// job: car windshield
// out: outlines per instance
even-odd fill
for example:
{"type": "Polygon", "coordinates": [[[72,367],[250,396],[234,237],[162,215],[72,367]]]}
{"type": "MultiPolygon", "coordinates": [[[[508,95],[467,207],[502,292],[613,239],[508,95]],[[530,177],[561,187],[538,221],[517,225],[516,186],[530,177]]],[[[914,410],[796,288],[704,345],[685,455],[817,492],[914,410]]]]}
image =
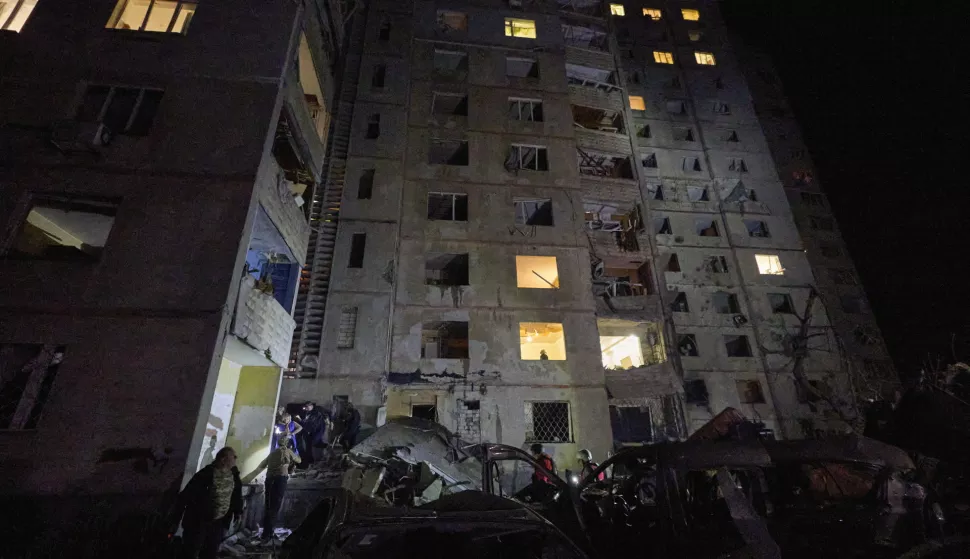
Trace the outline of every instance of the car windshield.
{"type": "Polygon", "coordinates": [[[561,534],[542,526],[518,524],[490,523],[440,523],[428,522],[414,525],[391,525],[345,528],[338,533],[326,556],[329,559],[431,559],[460,557],[464,559],[582,559],[561,534]]]}

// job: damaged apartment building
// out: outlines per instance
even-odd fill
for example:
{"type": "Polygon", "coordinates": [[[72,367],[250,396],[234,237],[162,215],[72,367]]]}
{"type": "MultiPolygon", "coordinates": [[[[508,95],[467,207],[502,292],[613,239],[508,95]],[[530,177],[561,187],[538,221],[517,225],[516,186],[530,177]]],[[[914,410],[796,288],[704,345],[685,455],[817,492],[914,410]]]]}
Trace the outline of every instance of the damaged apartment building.
{"type": "Polygon", "coordinates": [[[816,307],[804,329],[799,327],[817,280],[742,72],[713,1],[651,0],[631,2],[497,0],[399,3],[377,0],[362,8],[352,25],[325,179],[309,247],[308,276],[299,295],[291,367],[282,387],[281,402],[352,400],[371,426],[398,415],[432,418],[466,438],[522,445],[539,442],[563,464],[573,464],[576,449],[589,447],[598,458],[617,445],[682,438],[729,405],[762,422],[784,439],[842,427],[818,402],[820,391],[848,391],[839,342],[823,309],[816,307]],[[806,383],[795,382],[794,354],[806,383]]]}
{"type": "Polygon", "coordinates": [[[240,470],[250,471],[267,453],[283,369],[288,366],[298,284],[306,263],[310,204],[322,174],[335,87],[332,76],[344,38],[342,5],[319,2],[201,2],[146,0],[1,0],[0,15],[0,280],[0,475],[4,498],[27,494],[46,527],[74,525],[80,509],[111,497],[113,515],[151,506],[172,483],[197,472],[225,444],[237,449],[240,470]]]}

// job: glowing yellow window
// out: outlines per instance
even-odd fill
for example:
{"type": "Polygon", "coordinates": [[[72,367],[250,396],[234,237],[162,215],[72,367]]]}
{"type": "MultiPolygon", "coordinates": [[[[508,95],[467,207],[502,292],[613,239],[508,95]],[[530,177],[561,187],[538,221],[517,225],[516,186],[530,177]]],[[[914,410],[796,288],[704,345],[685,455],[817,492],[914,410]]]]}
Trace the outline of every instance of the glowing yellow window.
{"type": "Polygon", "coordinates": [[[610,9],[611,15],[618,16],[625,16],[625,7],[621,4],[610,4],[610,9]]]}
{"type": "Polygon", "coordinates": [[[106,26],[107,28],[153,32],[167,32],[185,34],[196,10],[196,3],[171,0],[120,0],[116,6],[106,26]]]}
{"type": "Polygon", "coordinates": [[[645,111],[645,102],[643,97],[639,96],[630,96],[629,99],[630,109],[640,111],[645,111]]]}
{"type": "Polygon", "coordinates": [[[672,53],[668,52],[658,51],[653,51],[653,58],[656,63],[665,64],[673,64],[673,57],[672,53]]]}
{"type": "Polygon", "coordinates": [[[24,0],[19,2],[16,0],[4,0],[0,2],[0,30],[7,30],[16,32],[20,32],[37,4],[38,0],[24,0]]]}
{"type": "Polygon", "coordinates": [[[652,8],[643,8],[642,12],[644,16],[649,17],[655,21],[659,21],[662,17],[662,13],[660,9],[652,8]]]}
{"type": "Polygon", "coordinates": [[[760,275],[784,275],[784,269],[781,264],[780,259],[777,255],[771,255],[757,254],[755,256],[760,275]]]}
{"type": "Polygon", "coordinates": [[[560,284],[556,257],[544,256],[532,256],[516,255],[517,288],[546,289],[558,289],[560,284]]]}
{"type": "Polygon", "coordinates": [[[529,20],[510,18],[505,18],[505,35],[509,37],[529,38],[536,39],[536,26],[535,21],[529,20]]]}
{"type": "Polygon", "coordinates": [[[699,11],[694,9],[681,9],[683,19],[689,21],[698,21],[700,17],[699,11]]]}
{"type": "Polygon", "coordinates": [[[695,52],[695,59],[698,64],[703,65],[715,65],[716,63],[713,53],[701,52],[695,52]]]}
{"type": "Polygon", "coordinates": [[[524,322],[519,324],[520,344],[520,355],[522,360],[566,360],[566,356],[563,325],[559,323],[524,322]]]}

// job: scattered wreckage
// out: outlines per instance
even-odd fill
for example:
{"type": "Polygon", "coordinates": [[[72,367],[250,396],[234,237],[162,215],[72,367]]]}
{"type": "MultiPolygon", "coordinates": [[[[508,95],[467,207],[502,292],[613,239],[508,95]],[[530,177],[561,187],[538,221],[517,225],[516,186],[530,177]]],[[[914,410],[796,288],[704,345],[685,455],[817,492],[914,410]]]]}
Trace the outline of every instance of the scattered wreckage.
{"type": "MultiPolygon", "coordinates": [[[[460,498],[463,494],[507,499],[525,505],[554,525],[592,557],[607,557],[619,552],[647,557],[697,558],[755,557],[761,559],[815,557],[826,554],[838,557],[895,557],[943,532],[938,507],[920,484],[913,482],[914,463],[901,449],[862,437],[845,437],[822,440],[775,441],[757,437],[758,429],[745,429],[736,412],[723,414],[689,441],[628,448],[618,452],[583,480],[566,470],[566,479],[546,470],[520,448],[491,443],[465,444],[438,423],[412,418],[394,418],[344,455],[341,467],[325,474],[330,485],[385,506],[425,509],[460,498]]],[[[312,513],[297,532],[306,533],[314,523],[312,513]]]]}

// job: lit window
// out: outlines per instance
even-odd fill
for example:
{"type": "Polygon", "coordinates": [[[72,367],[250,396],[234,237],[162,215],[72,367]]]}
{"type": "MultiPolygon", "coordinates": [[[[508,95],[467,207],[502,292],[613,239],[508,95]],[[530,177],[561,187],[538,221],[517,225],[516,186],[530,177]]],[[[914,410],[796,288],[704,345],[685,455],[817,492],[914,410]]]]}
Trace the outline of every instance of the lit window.
{"type": "Polygon", "coordinates": [[[700,17],[699,11],[694,9],[681,9],[683,19],[689,21],[698,21],[700,17]]]}
{"type": "Polygon", "coordinates": [[[0,1],[0,30],[7,30],[16,32],[20,32],[39,0],[22,0],[19,2],[15,0],[0,1]]]}
{"type": "Polygon", "coordinates": [[[655,21],[659,21],[662,17],[662,13],[660,9],[652,8],[643,8],[642,12],[644,16],[649,17],[655,21]]]}
{"type": "Polygon", "coordinates": [[[437,15],[439,28],[445,31],[454,31],[463,32],[467,31],[468,25],[468,18],[467,14],[460,12],[444,10],[438,10],[437,15]]]}
{"type": "Polygon", "coordinates": [[[644,366],[644,358],[639,337],[633,334],[625,336],[600,336],[603,366],[608,369],[626,369],[644,366]]]}
{"type": "Polygon", "coordinates": [[[505,18],[505,35],[509,37],[527,38],[536,39],[536,27],[535,22],[536,21],[512,18],[505,18]]]}
{"type": "Polygon", "coordinates": [[[524,322],[519,324],[520,344],[520,354],[522,360],[566,360],[566,356],[563,325],[559,323],[524,322]]]}
{"type": "Polygon", "coordinates": [[[715,59],[712,53],[702,52],[695,52],[695,59],[698,64],[703,65],[712,65],[712,66],[716,64],[715,59]]]}
{"type": "Polygon", "coordinates": [[[630,96],[629,101],[630,109],[638,111],[646,111],[644,98],[640,96],[630,96]]]}
{"type": "Polygon", "coordinates": [[[777,255],[769,255],[757,254],[755,256],[760,275],[784,275],[784,269],[781,264],[780,259],[777,255]]]}
{"type": "Polygon", "coordinates": [[[653,51],[653,57],[655,62],[661,64],[673,64],[673,57],[672,53],[668,52],[660,51],[653,51]]]}
{"type": "Polygon", "coordinates": [[[621,4],[610,4],[610,11],[611,15],[618,16],[625,16],[625,7],[621,4]]]}
{"type": "Polygon", "coordinates": [[[120,0],[106,26],[106,28],[153,32],[165,32],[185,34],[196,10],[196,3],[170,0],[120,0]]]}
{"type": "Polygon", "coordinates": [[[538,256],[516,255],[517,287],[535,289],[556,289],[560,287],[558,270],[556,257],[546,256],[538,256]]]}
{"type": "Polygon", "coordinates": [[[56,195],[38,197],[34,199],[25,221],[6,254],[6,258],[45,260],[97,261],[100,257],[114,223],[118,205],[118,200],[56,195]]]}

